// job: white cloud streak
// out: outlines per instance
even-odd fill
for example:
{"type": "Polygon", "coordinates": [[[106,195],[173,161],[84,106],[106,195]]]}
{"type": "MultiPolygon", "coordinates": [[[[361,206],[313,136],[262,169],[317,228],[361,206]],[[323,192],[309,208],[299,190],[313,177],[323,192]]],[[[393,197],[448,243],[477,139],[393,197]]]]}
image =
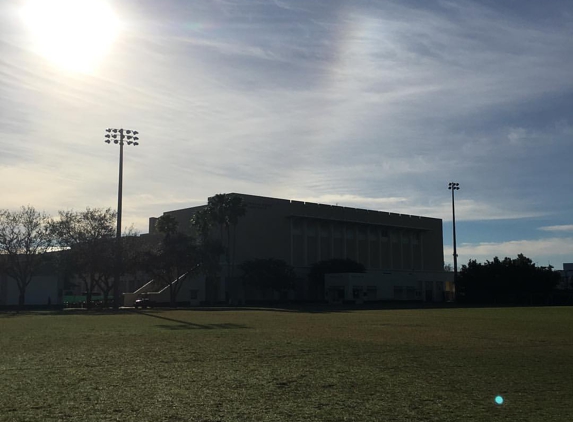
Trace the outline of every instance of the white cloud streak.
{"type": "Polygon", "coordinates": [[[555,225],[553,226],[548,226],[540,227],[539,230],[554,232],[573,232],[573,225],[555,225]]]}
{"type": "MultiPolygon", "coordinates": [[[[516,240],[500,242],[489,242],[472,244],[468,243],[463,243],[457,247],[457,252],[459,256],[458,261],[459,265],[466,264],[471,258],[481,262],[492,259],[496,256],[500,258],[509,257],[514,258],[519,254],[523,254],[531,259],[539,265],[545,266],[550,263],[557,266],[561,262],[571,262],[573,259],[573,237],[567,237],[565,238],[549,238],[530,240],[516,240]]],[[[451,262],[452,258],[453,248],[449,246],[444,249],[445,262],[451,262]]]]}

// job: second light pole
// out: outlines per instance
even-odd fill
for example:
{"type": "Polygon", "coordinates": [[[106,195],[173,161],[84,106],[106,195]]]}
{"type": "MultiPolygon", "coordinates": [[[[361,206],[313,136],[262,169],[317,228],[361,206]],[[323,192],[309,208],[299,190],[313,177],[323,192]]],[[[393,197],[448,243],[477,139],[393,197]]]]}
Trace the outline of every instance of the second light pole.
{"type": "Polygon", "coordinates": [[[454,191],[460,189],[459,184],[460,183],[450,182],[448,188],[452,194],[452,211],[453,221],[452,219],[453,225],[453,248],[454,270],[454,286],[457,280],[457,258],[456,237],[455,214],[455,198],[454,191]]]}
{"type": "Polygon", "coordinates": [[[138,140],[138,132],[134,130],[130,130],[111,128],[106,128],[105,142],[109,144],[113,141],[114,144],[119,144],[120,148],[119,167],[118,199],[116,240],[117,244],[116,261],[116,266],[113,285],[114,309],[119,309],[119,284],[122,261],[121,232],[122,222],[122,195],[123,173],[123,149],[124,143],[135,146],[139,145],[138,140]]]}

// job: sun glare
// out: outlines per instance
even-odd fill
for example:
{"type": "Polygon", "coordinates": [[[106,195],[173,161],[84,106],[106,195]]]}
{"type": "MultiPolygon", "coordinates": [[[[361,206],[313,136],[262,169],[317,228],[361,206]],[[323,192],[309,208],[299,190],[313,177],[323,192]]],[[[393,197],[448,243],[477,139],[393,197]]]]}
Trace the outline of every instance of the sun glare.
{"type": "Polygon", "coordinates": [[[119,31],[119,20],[105,0],[28,0],[22,9],[22,17],[34,40],[34,50],[52,62],[68,70],[72,71],[89,73],[94,71],[100,61],[109,49],[119,31]]]}

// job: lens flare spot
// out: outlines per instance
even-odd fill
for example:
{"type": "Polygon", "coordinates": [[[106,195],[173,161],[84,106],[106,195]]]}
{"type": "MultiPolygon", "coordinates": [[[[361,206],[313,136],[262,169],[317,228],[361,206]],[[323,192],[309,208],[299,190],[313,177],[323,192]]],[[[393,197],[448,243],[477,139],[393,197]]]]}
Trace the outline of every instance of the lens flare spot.
{"type": "Polygon", "coordinates": [[[505,402],[504,401],[503,397],[498,395],[498,396],[495,397],[495,400],[496,404],[501,405],[505,402]]]}

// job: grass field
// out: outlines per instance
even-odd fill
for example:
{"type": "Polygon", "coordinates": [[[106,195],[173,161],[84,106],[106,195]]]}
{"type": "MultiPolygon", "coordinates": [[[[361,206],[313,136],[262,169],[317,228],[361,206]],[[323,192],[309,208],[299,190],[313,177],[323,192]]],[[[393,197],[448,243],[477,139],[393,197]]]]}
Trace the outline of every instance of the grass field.
{"type": "Polygon", "coordinates": [[[283,310],[155,310],[118,313],[51,313],[0,314],[0,421],[430,421],[573,421],[573,308],[553,308],[374,310],[307,312],[283,310]],[[501,406],[494,402],[497,394],[506,400],[501,406]]]}

